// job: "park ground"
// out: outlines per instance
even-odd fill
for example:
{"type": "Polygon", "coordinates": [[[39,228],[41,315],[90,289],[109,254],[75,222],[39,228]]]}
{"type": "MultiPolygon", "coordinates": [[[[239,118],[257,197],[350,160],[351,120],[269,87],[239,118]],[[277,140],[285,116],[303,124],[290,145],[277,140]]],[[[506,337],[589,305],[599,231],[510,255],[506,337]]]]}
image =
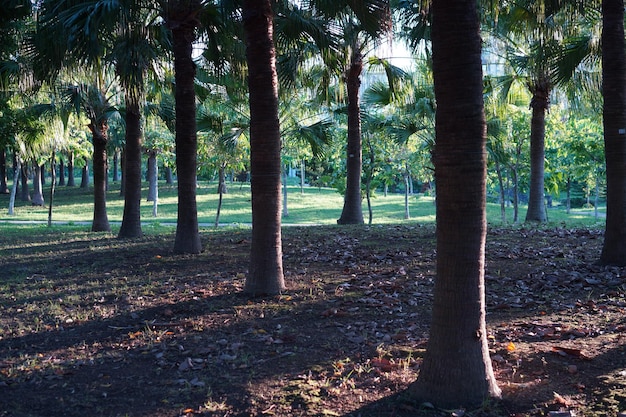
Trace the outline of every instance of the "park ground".
{"type": "Polygon", "coordinates": [[[556,410],[579,416],[615,416],[626,409],[626,270],[596,265],[603,239],[601,231],[594,229],[503,227],[489,228],[486,270],[488,335],[492,362],[503,397],[501,401],[486,401],[480,409],[440,410],[411,401],[404,390],[416,379],[427,342],[436,258],[434,226],[414,224],[349,227],[327,226],[285,228],[283,246],[287,291],[282,296],[250,300],[242,295],[250,247],[249,228],[203,229],[204,253],[193,256],[172,254],[173,232],[166,229],[137,240],[118,240],[114,234],[89,234],[83,227],[0,226],[0,305],[0,417],[107,416],[406,416],[545,416],[556,410]]]}

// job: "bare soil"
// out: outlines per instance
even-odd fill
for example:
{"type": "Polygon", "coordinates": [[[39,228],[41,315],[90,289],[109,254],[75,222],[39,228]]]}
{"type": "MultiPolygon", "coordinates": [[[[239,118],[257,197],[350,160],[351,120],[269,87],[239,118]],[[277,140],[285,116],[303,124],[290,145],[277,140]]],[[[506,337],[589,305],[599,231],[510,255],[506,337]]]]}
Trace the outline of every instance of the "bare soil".
{"type": "Polygon", "coordinates": [[[288,290],[283,296],[250,300],[241,294],[248,265],[250,230],[203,231],[204,252],[194,257],[172,254],[173,235],[160,235],[129,241],[69,228],[64,232],[34,229],[19,238],[0,235],[0,417],[51,416],[415,416],[546,416],[551,411],[564,411],[562,415],[613,416],[626,409],[626,286],[625,269],[595,265],[603,241],[600,230],[504,228],[489,230],[486,273],[489,339],[492,360],[503,395],[502,401],[489,401],[476,410],[440,410],[412,402],[405,389],[417,378],[428,335],[435,268],[435,239],[433,226],[402,226],[285,228],[283,251],[288,290]]]}

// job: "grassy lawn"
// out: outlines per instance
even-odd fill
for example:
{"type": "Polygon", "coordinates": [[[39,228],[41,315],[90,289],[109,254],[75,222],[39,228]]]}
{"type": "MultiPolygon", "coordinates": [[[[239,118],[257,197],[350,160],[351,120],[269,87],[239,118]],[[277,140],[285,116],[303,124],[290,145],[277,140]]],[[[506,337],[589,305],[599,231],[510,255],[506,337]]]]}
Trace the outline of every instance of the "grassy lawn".
{"type": "MultiPolygon", "coordinates": [[[[283,217],[283,225],[334,224],[340,216],[343,204],[343,197],[335,189],[310,187],[289,186],[287,196],[288,216],[283,217]]],[[[410,220],[404,220],[404,194],[377,194],[372,198],[373,224],[405,223],[430,224],[435,222],[435,206],[433,197],[421,195],[410,196],[410,220]]],[[[70,188],[63,186],[56,189],[53,208],[53,220],[59,222],[91,222],[93,214],[93,198],[92,189],[70,188]]],[[[251,224],[250,184],[235,183],[228,186],[228,194],[224,195],[219,224],[234,225],[251,224]]],[[[177,217],[177,187],[160,183],[157,216],[153,217],[153,203],[146,201],[147,187],[143,189],[142,216],[143,221],[154,226],[173,226],[177,217]]],[[[602,217],[594,219],[593,210],[585,209],[574,210],[568,215],[562,207],[550,208],[548,214],[550,223],[572,227],[603,227],[604,221],[602,217]]],[[[14,216],[8,216],[9,195],[0,195],[0,221],[47,221],[49,208],[35,206],[17,199],[14,216]]],[[[215,221],[218,203],[217,184],[207,182],[199,182],[197,191],[198,213],[199,222],[204,225],[212,225],[215,221]]],[[[109,219],[114,225],[122,220],[123,207],[124,203],[119,191],[119,183],[111,183],[107,199],[107,208],[109,219]]],[[[495,225],[501,224],[499,206],[491,203],[487,205],[489,223],[495,225]]],[[[512,223],[513,217],[512,207],[507,207],[507,223],[512,223]]],[[[368,221],[367,204],[363,201],[364,220],[368,221]]],[[[45,187],[45,203],[49,204],[49,187],[45,187]]],[[[524,219],[526,207],[520,207],[520,221],[524,219]]]]}

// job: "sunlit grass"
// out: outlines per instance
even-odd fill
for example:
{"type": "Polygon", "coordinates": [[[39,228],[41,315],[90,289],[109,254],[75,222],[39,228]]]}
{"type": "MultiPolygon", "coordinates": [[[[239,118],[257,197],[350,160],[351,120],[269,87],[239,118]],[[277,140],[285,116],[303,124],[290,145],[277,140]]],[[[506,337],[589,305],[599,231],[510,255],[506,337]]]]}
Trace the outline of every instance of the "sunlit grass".
{"type": "MultiPolygon", "coordinates": [[[[287,205],[288,215],[282,218],[283,225],[298,224],[306,225],[323,224],[335,224],[341,213],[344,199],[335,189],[325,188],[290,186],[287,193],[287,205]]],[[[404,195],[375,193],[372,199],[372,224],[402,223],[431,224],[435,222],[435,202],[433,197],[419,194],[409,197],[409,219],[405,219],[404,195]]],[[[62,186],[56,189],[53,207],[53,221],[84,226],[93,220],[93,190],[62,186]]],[[[148,232],[159,233],[162,229],[173,227],[177,220],[177,191],[175,186],[160,183],[156,218],[153,214],[153,203],[146,201],[147,187],[143,189],[141,215],[148,232]]],[[[220,225],[249,225],[251,221],[251,204],[250,185],[245,183],[231,183],[223,199],[220,220],[220,225]]],[[[548,209],[549,224],[573,227],[604,227],[604,210],[600,210],[600,216],[596,220],[592,209],[574,209],[568,215],[562,207],[548,209]]],[[[46,222],[48,218],[48,207],[33,206],[28,202],[16,201],[15,214],[8,216],[9,195],[0,195],[0,221],[46,222]]],[[[218,204],[217,183],[199,182],[197,190],[198,219],[202,227],[211,227],[215,222],[218,204]]],[[[120,194],[119,183],[111,183],[107,198],[107,212],[114,232],[122,220],[124,201],[120,194]]],[[[488,222],[493,225],[502,225],[499,205],[489,203],[487,207],[488,222]]],[[[507,224],[513,223],[513,207],[506,207],[507,224]]],[[[363,212],[365,223],[369,222],[369,212],[364,199],[363,212]]],[[[527,207],[520,207],[519,223],[523,223],[527,207]]],[[[46,204],[49,204],[49,187],[45,191],[46,204]]]]}

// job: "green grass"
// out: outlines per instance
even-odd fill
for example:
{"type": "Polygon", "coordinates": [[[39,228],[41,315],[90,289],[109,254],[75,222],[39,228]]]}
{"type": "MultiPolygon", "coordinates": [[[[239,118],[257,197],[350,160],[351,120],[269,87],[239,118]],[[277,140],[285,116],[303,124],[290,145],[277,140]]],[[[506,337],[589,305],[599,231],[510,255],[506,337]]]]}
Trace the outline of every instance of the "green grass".
{"type": "MultiPolygon", "coordinates": [[[[343,205],[343,198],[335,189],[306,187],[302,193],[299,186],[289,186],[288,191],[288,216],[283,218],[283,224],[335,224],[341,213],[343,205]]],[[[404,220],[404,194],[377,194],[372,198],[373,216],[373,224],[407,223],[426,224],[435,222],[435,205],[432,197],[420,195],[410,196],[410,220],[404,220]]],[[[93,190],[61,186],[56,189],[53,211],[53,221],[80,224],[93,221],[93,190]]],[[[152,202],[146,202],[147,188],[143,188],[142,221],[157,234],[161,229],[172,227],[177,218],[177,188],[160,182],[159,188],[158,217],[152,217],[152,202]]],[[[251,200],[249,184],[234,183],[229,185],[229,193],[224,195],[220,223],[230,225],[246,225],[251,223],[251,200]]],[[[593,210],[572,210],[571,214],[567,214],[564,209],[557,207],[548,210],[549,224],[564,225],[570,227],[604,227],[604,218],[594,219],[593,210]]],[[[48,218],[48,207],[37,207],[17,199],[14,216],[8,216],[9,195],[0,195],[0,221],[30,221],[45,222],[48,218]]],[[[215,222],[218,200],[215,183],[199,182],[197,192],[198,217],[199,223],[211,225],[215,222]]],[[[107,209],[109,220],[114,226],[122,220],[123,206],[123,198],[119,194],[119,183],[111,183],[107,198],[107,209]]],[[[499,205],[495,204],[487,204],[487,214],[489,223],[493,225],[501,225],[499,205]]],[[[512,223],[513,212],[512,208],[507,208],[507,223],[512,223]]],[[[526,207],[520,207],[519,219],[523,222],[526,211],[526,207]]],[[[364,220],[368,221],[367,206],[364,200],[363,207],[364,220]]],[[[49,204],[49,189],[47,186],[45,192],[46,203],[49,204]]]]}

